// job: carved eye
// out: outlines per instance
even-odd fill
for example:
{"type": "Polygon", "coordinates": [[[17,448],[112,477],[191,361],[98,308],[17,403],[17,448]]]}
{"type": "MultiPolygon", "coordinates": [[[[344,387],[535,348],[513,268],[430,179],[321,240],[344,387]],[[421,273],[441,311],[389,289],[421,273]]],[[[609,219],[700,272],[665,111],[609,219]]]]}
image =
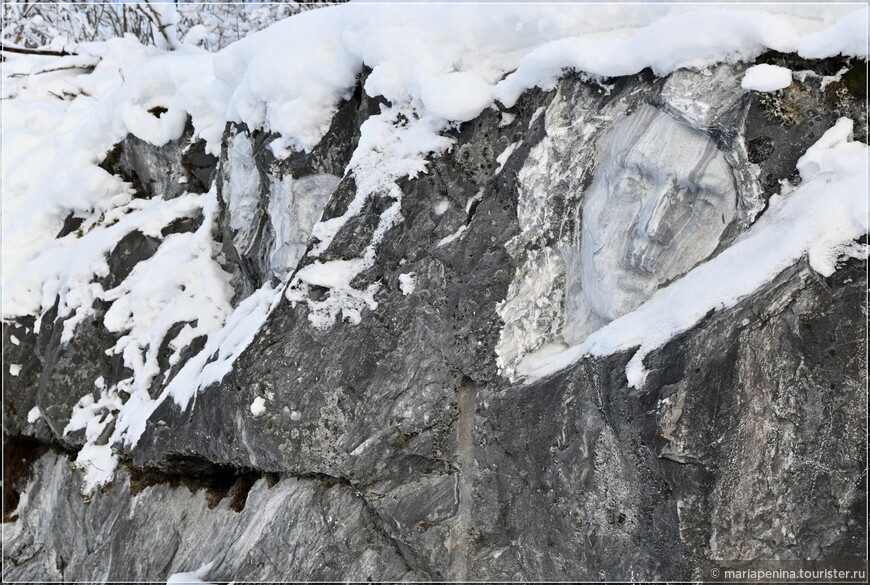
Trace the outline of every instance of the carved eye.
{"type": "Polygon", "coordinates": [[[677,200],[683,203],[692,204],[696,200],[697,196],[697,189],[687,186],[678,186],[676,189],[676,196],[677,200]]]}
{"type": "Polygon", "coordinates": [[[712,192],[704,189],[700,189],[696,194],[695,199],[698,204],[702,205],[704,209],[712,210],[717,208],[716,202],[716,195],[712,192]]]}
{"type": "Polygon", "coordinates": [[[716,207],[714,202],[715,196],[708,190],[695,186],[680,186],[677,190],[677,197],[679,201],[702,210],[708,210],[716,207]]]}
{"type": "Polygon", "coordinates": [[[634,176],[625,173],[615,184],[612,193],[615,197],[630,200],[636,200],[644,190],[644,184],[642,180],[634,176]]]}

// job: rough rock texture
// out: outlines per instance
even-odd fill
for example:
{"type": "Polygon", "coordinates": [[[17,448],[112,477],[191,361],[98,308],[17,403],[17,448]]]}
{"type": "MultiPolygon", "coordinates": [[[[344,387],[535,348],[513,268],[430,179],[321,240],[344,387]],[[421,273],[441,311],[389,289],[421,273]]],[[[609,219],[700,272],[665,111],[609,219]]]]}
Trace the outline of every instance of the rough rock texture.
{"type": "Polygon", "coordinates": [[[75,478],[69,478],[67,459],[52,453],[39,460],[34,469],[35,480],[18,509],[22,516],[8,531],[12,541],[4,550],[6,561],[4,580],[123,581],[154,579],[155,574],[168,575],[172,566],[200,566],[198,558],[220,558],[210,569],[225,574],[257,574],[262,580],[327,580],[343,570],[360,578],[395,580],[414,577],[389,538],[385,536],[359,494],[349,484],[324,478],[290,478],[279,480],[258,479],[243,495],[244,509],[204,488],[180,487],[165,483],[144,487],[124,472],[109,489],[88,503],[81,499],[75,478]],[[37,527],[49,538],[37,537],[28,527],[37,527]]]}
{"type": "MultiPolygon", "coordinates": [[[[79,495],[81,476],[57,450],[77,450],[82,436],[61,434],[74,405],[101,374],[109,383],[126,375],[104,350],[115,342],[94,317],[63,347],[50,314],[36,330],[32,319],[4,325],[4,362],[23,365],[15,378],[4,368],[4,438],[28,437],[54,447],[28,470],[9,467],[16,494],[5,504],[4,580],[157,580],[212,563],[202,575],[211,581],[299,579],[680,580],[701,577],[712,559],[861,558],[866,547],[866,263],[853,259],[826,280],[801,261],[731,310],[715,314],[646,358],[651,373],[642,389],[629,389],[624,371],[631,352],[582,361],[530,386],[510,379],[507,360],[546,343],[561,327],[565,280],[559,251],[578,234],[583,190],[592,180],[593,141],[614,117],[645,102],[678,110],[681,103],[667,97],[679,83],[645,73],[602,85],[568,75],[554,92],[529,91],[506,116],[493,109],[453,131],[454,149],[431,161],[428,174],[400,182],[402,220],[385,234],[374,264],[352,283],[358,289],[380,282],[376,310],[365,310],[360,324],[339,321],[324,331],[310,326],[306,304],[282,301],[222,383],[203,390],[184,413],[169,400],[158,407],[137,447],[118,450],[125,464],[111,485],[88,500],[79,495]],[[44,415],[31,425],[26,416],[35,405],[44,415]],[[265,413],[255,417],[250,407],[260,397],[265,413]],[[416,281],[412,292],[402,288],[402,275],[416,281]]],[[[864,99],[845,78],[822,89],[816,77],[772,95],[733,94],[733,84],[710,81],[709,102],[723,104],[720,118],[707,120],[712,136],[732,149],[746,201],[762,204],[784,182],[797,180],[793,163],[841,114],[864,119],[864,99]]],[[[320,175],[342,176],[323,211],[323,220],[342,215],[356,189],[353,175],[343,175],[359,137],[359,127],[379,105],[359,92],[339,109],[327,138],[311,153],[276,162],[265,147],[270,136],[230,126],[224,142],[243,136],[251,144],[248,168],[256,191],[244,229],[232,228],[226,189],[234,177],[226,154],[213,174],[196,162],[202,186],[214,174],[221,197],[223,261],[235,275],[236,302],[276,275],[268,254],[276,234],[269,204],[280,181],[320,175]]],[[[390,199],[376,195],[340,230],[322,258],[354,258],[365,247],[390,199]]],[[[142,237],[117,248],[119,275],[154,251],[142,237]]],[[[168,157],[134,144],[124,144],[119,172],[168,157]]],[[[763,59],[830,76],[841,62],[798,62],[772,53],[763,59]]],[[[713,75],[739,83],[742,66],[724,66],[713,75]]],[[[723,239],[724,247],[752,220],[748,218],[723,239]]],[[[297,269],[315,261],[304,255],[297,269]]]]}

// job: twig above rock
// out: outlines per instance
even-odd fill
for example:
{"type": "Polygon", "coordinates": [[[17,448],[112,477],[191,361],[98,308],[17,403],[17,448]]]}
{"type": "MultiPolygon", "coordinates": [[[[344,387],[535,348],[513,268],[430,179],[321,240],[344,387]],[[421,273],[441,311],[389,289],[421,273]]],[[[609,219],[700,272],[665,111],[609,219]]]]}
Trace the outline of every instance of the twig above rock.
{"type": "Polygon", "coordinates": [[[71,53],[64,50],[57,51],[40,49],[34,49],[19,47],[11,47],[0,42],[0,52],[4,52],[20,54],[47,56],[56,56],[61,57],[65,56],[76,55],[76,53],[71,53]]]}

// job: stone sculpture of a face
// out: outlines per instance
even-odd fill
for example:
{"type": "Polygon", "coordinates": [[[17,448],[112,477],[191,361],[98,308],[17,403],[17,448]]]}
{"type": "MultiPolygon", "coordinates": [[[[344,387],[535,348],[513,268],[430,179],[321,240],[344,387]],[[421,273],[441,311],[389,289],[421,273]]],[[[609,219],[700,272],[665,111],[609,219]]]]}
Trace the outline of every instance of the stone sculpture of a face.
{"type": "Polygon", "coordinates": [[[685,273],[715,250],[725,229],[736,215],[737,197],[731,170],[723,155],[709,137],[651,106],[644,106],[614,125],[600,152],[595,178],[587,194],[583,210],[580,256],[580,287],[589,311],[601,321],[608,322],[634,309],[651,297],[661,284],[685,273]]]}

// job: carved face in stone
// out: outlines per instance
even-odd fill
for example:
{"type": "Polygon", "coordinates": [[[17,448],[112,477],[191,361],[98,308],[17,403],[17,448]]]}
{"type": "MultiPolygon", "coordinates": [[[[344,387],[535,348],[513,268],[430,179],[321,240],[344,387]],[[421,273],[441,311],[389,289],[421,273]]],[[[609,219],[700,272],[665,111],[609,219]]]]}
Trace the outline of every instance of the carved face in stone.
{"type": "Polygon", "coordinates": [[[731,170],[723,155],[708,136],[683,124],[664,112],[650,106],[644,106],[614,125],[599,154],[597,172],[584,203],[580,254],[581,266],[581,285],[589,310],[604,321],[610,321],[634,309],[648,299],[661,284],[683,274],[712,253],[736,212],[737,198],[731,170]]]}

